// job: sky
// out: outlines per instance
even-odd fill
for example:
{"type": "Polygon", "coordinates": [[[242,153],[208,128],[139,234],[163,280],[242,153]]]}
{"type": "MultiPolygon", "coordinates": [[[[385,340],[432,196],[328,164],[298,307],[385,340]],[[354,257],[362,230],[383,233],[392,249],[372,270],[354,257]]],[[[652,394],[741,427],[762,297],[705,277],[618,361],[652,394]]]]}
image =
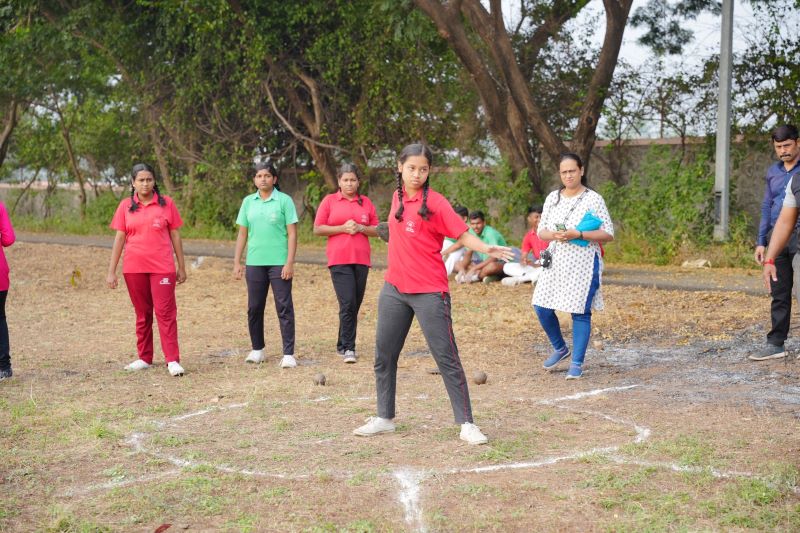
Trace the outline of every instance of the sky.
{"type": "MultiPolygon", "coordinates": [[[[686,26],[694,32],[695,38],[686,48],[680,58],[674,58],[674,61],[701,63],[702,59],[719,52],[721,24],[721,16],[708,14],[704,14],[695,21],[687,21],[686,26]]],[[[742,0],[734,0],[734,53],[743,50],[746,46],[745,35],[753,21],[751,4],[742,0]]],[[[638,65],[644,62],[652,53],[636,43],[643,30],[630,27],[626,28],[620,57],[632,65],[638,65]]],[[[604,27],[604,12],[602,0],[591,0],[589,4],[582,12],[576,22],[578,26],[596,17],[601,25],[595,37],[599,48],[602,42],[604,27]]],[[[503,0],[503,9],[507,26],[515,23],[515,14],[519,11],[520,0],[503,0]]],[[[634,0],[631,13],[632,15],[638,7],[646,6],[647,0],[634,0]]]]}

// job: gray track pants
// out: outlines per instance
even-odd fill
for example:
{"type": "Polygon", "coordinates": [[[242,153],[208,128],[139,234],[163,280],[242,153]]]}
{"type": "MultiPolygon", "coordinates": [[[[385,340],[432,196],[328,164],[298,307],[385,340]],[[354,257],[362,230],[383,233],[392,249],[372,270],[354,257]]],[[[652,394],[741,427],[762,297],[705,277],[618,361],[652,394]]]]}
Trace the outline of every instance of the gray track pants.
{"type": "Polygon", "coordinates": [[[396,381],[398,360],[415,314],[438,367],[450,399],[456,423],[460,424],[473,421],[467,381],[458,353],[452,328],[450,294],[446,293],[405,294],[400,292],[391,283],[385,283],[379,297],[376,349],[374,368],[376,380],[378,417],[389,419],[395,418],[396,381]]]}

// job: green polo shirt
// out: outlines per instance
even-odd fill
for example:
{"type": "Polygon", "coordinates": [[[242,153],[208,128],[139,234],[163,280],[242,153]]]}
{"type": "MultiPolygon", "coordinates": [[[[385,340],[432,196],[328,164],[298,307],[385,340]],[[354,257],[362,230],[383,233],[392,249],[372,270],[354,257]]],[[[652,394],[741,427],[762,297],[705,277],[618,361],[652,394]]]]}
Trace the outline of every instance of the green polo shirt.
{"type": "Polygon", "coordinates": [[[238,213],[236,224],[247,228],[248,232],[246,265],[274,266],[286,264],[288,254],[288,238],[287,225],[296,223],[298,219],[294,203],[290,196],[275,189],[267,200],[262,200],[258,192],[245,197],[238,213]]]}
{"type": "MultiPolygon", "coordinates": [[[[497,230],[486,224],[481,234],[476,236],[487,245],[492,245],[507,246],[507,242],[501,234],[497,230]]],[[[485,254],[475,251],[474,253],[479,257],[481,262],[486,260],[489,256],[485,254]]],[[[475,235],[474,231],[471,228],[469,231],[475,235]]]]}

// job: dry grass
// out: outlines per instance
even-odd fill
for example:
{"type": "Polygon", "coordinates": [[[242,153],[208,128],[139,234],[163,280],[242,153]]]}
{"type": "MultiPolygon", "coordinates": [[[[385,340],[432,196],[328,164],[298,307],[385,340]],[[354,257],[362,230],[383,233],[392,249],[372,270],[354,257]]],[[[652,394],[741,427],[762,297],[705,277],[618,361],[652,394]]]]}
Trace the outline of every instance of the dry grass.
{"type": "MultiPolygon", "coordinates": [[[[349,434],[375,408],[371,361],[380,273],[373,271],[360,317],[358,365],[343,365],[335,352],[337,309],[328,274],[323,267],[299,265],[294,288],[300,368],[279,370],[280,340],[274,312],[267,313],[268,363],[256,367],[242,363],[248,349],[245,285],[230,278],[230,262],[208,257],[178,290],[180,344],[186,377],[170,378],[157,351],[155,368],[131,376],[121,368],[135,357],[133,312],[124,287],[113,292],[103,286],[108,250],[19,243],[11,249],[12,286],[7,309],[12,338],[15,378],[0,385],[0,530],[153,530],[164,522],[197,530],[388,531],[425,526],[441,531],[557,529],[790,529],[800,527],[800,510],[795,492],[798,423],[788,408],[766,409],[739,402],[727,384],[717,385],[724,400],[685,402],[670,393],[680,390],[691,395],[710,386],[666,381],[663,373],[700,363],[694,360],[655,362],[642,351],[636,365],[619,365],[611,355],[650,348],[727,345],[759,337],[753,328],[768,315],[768,299],[732,293],[685,293],[605,286],[606,312],[595,314],[595,337],[604,343],[589,352],[587,378],[574,384],[539,369],[547,344],[530,308],[530,287],[505,288],[499,284],[452,287],[455,331],[467,375],[480,368],[489,374],[488,384],[471,388],[476,421],[492,439],[489,446],[476,448],[460,443],[440,378],[427,373],[433,365],[418,327],[413,327],[399,366],[397,434],[363,440],[349,434]],[[407,524],[393,473],[404,468],[427,473],[421,483],[421,522],[407,524]],[[620,445],[621,464],[602,454],[569,459],[541,468],[469,473],[472,468],[538,460],[620,445]],[[748,477],[718,478],[700,473],[679,474],[660,466],[641,466],[647,462],[746,472],[778,482],[752,487],[748,477]],[[639,388],[555,405],[540,404],[538,400],[630,383],[639,388]],[[652,436],[643,444],[632,444],[637,432],[623,420],[652,428],[652,436]],[[329,386],[315,387],[311,378],[322,370],[329,386]],[[208,413],[184,419],[178,417],[208,409],[208,413]]],[[[784,381],[797,381],[796,368],[773,366],[784,381]]],[[[747,363],[726,363],[731,372],[745,371],[747,363]]]]}

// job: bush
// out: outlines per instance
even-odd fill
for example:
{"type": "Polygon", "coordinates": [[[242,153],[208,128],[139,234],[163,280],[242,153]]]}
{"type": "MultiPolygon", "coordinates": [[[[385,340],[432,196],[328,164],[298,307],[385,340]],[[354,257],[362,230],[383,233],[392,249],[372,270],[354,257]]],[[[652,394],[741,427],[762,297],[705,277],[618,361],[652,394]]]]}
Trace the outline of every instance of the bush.
{"type": "Polygon", "coordinates": [[[620,186],[610,182],[599,187],[615,223],[615,241],[607,247],[611,260],[626,262],[649,262],[664,264],[678,262],[693,255],[703,254],[716,266],[741,266],[749,260],[750,241],[748,217],[740,212],[732,216],[730,222],[730,239],[724,243],[715,243],[713,239],[714,217],[713,189],[714,177],[707,155],[700,153],[688,162],[677,157],[666,147],[653,147],[648,153],[640,170],[632,176],[629,184],[620,186]]]}

